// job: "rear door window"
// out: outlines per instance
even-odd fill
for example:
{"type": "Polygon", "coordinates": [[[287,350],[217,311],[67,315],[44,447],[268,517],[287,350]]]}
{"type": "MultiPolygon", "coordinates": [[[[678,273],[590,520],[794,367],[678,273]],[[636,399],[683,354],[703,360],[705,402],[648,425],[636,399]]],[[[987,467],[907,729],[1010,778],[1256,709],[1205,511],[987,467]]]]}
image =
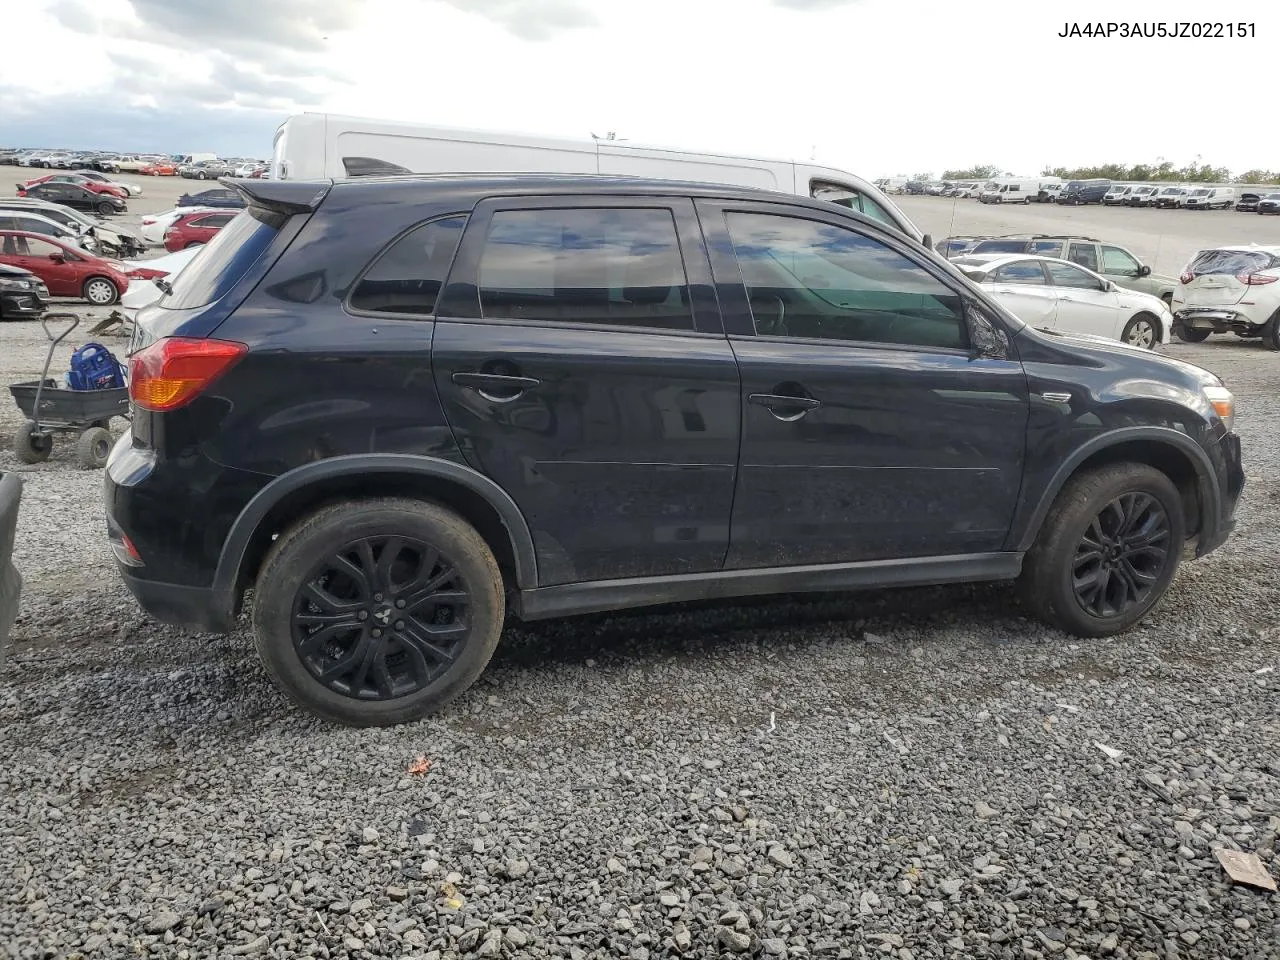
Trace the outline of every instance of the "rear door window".
{"type": "Polygon", "coordinates": [[[1071,242],[1070,251],[1067,259],[1090,270],[1097,271],[1099,267],[1098,254],[1096,245],[1092,243],[1071,242]]]}
{"type": "Polygon", "coordinates": [[[1050,257],[1061,258],[1064,245],[1062,241],[1052,240],[1038,240],[1032,242],[1030,252],[1036,255],[1050,257]]]}
{"type": "Polygon", "coordinates": [[[1055,286],[1099,291],[1103,289],[1100,281],[1090,274],[1070,264],[1048,262],[1045,266],[1055,286]]]}
{"type": "Polygon", "coordinates": [[[456,252],[467,218],[459,215],[428,222],[409,231],[378,256],[354,288],[349,304],[352,310],[419,316],[434,314],[438,297],[456,252]]]}
{"type": "Polygon", "coordinates": [[[1001,266],[994,274],[992,278],[995,282],[1028,285],[1043,285],[1047,283],[1039,261],[1018,261],[1001,266]]]}
{"type": "Polygon", "coordinates": [[[672,212],[664,208],[542,208],[496,211],[490,224],[479,264],[480,313],[487,319],[550,321],[692,330],[694,325],[686,275],[672,212]]]}

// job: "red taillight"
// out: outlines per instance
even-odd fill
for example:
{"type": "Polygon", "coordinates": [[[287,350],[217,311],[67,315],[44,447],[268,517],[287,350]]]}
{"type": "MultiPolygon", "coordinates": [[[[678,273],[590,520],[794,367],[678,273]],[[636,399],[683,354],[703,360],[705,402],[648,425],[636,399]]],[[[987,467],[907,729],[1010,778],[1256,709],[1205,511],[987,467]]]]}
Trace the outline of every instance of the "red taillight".
{"type": "Polygon", "coordinates": [[[164,277],[168,275],[168,271],[159,270],[151,268],[141,267],[127,271],[126,276],[132,279],[148,280],[164,277]]]}
{"type": "Polygon", "coordinates": [[[1247,285],[1264,285],[1276,282],[1279,277],[1263,274],[1238,274],[1237,279],[1241,282],[1247,285]]]}
{"type": "Polygon", "coordinates": [[[1182,272],[1180,279],[1181,284],[1190,284],[1195,278],[1194,274],[1189,270],[1182,272]]]}
{"type": "Polygon", "coordinates": [[[180,408],[206,389],[249,350],[245,344],[226,341],[183,338],[164,338],[130,357],[129,376],[130,399],[140,408],[156,412],[166,412],[180,408]]]}

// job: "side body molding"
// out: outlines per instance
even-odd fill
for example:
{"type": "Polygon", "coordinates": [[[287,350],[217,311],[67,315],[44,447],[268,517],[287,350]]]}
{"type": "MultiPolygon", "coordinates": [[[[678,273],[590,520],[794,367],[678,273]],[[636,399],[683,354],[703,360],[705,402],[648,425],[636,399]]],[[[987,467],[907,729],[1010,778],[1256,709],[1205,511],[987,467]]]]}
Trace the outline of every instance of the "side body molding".
{"type": "Polygon", "coordinates": [[[344,455],[313,462],[287,472],[274,479],[255,495],[237,517],[223,546],[213,586],[215,593],[231,599],[239,572],[254,533],[266,514],[287,496],[318,482],[345,477],[394,474],[448,481],[465,488],[483,498],[499,515],[509,537],[515,561],[518,588],[534,588],[538,584],[536,559],[531,532],[516,503],[493,481],[468,466],[447,460],[420,455],[383,453],[344,455]]]}

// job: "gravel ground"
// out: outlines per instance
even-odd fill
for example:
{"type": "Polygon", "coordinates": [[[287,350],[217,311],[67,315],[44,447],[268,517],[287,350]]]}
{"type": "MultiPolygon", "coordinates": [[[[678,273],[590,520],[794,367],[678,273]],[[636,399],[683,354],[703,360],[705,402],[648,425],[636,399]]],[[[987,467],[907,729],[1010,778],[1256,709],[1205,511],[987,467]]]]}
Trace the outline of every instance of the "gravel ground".
{"type": "MultiPolygon", "coordinates": [[[[18,468],[10,444],[17,411],[0,404],[0,468],[27,474],[17,559],[27,583],[13,651],[0,677],[0,955],[11,957],[632,957],[672,956],[1229,958],[1280,958],[1280,896],[1229,884],[1211,852],[1219,846],[1255,851],[1280,877],[1280,668],[1276,625],[1280,458],[1276,355],[1225,337],[1169,351],[1219,372],[1237,393],[1249,479],[1235,537],[1211,557],[1184,567],[1166,603],[1135,632],[1111,641],[1074,641],[1024,618],[1001,586],[752,601],[511,627],[483,681],[438,717],[404,728],[355,732],[324,725],[288,707],[267,682],[244,632],[223,638],[178,631],[147,621],[118,582],[100,529],[100,474],[77,469],[64,443],[48,465],[18,468]]],[[[0,326],[0,378],[37,373],[44,347],[36,324],[0,326]]]]}

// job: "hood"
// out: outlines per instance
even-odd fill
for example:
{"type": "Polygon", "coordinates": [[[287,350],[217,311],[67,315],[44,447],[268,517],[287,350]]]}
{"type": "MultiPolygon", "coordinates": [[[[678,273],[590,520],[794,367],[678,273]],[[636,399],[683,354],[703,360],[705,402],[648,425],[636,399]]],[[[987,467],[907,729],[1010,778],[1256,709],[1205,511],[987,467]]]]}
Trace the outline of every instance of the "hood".
{"type": "Polygon", "coordinates": [[[1120,341],[1088,334],[1068,333],[1028,327],[1021,332],[1025,336],[1027,332],[1055,343],[1082,348],[1088,353],[1123,357],[1128,364],[1137,361],[1148,367],[1153,376],[1158,376],[1161,370],[1197,385],[1219,385],[1223,383],[1218,376],[1203,368],[1160,352],[1141,347],[1131,346],[1120,341]]]}
{"type": "Polygon", "coordinates": [[[0,263],[0,278],[11,279],[35,279],[34,274],[27,270],[16,266],[0,263]]]}
{"type": "MultiPolygon", "coordinates": [[[[1117,291],[1123,302],[1154,311],[1159,315],[1163,315],[1169,312],[1169,307],[1161,298],[1149,293],[1119,287],[1117,291]]],[[[1158,281],[1165,278],[1154,277],[1158,281]]]]}

